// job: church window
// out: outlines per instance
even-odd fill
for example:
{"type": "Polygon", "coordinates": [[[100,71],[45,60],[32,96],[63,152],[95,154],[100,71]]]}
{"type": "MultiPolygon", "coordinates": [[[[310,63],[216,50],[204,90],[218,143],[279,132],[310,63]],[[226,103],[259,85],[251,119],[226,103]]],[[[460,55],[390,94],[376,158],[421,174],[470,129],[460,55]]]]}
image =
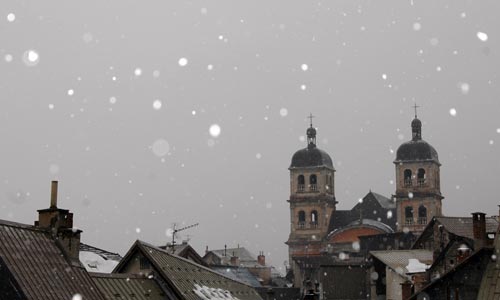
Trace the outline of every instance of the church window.
{"type": "Polygon", "coordinates": [[[310,175],[309,179],[310,189],[312,191],[317,191],[317,176],[315,174],[311,174],[313,175],[310,175]]]}
{"type": "Polygon", "coordinates": [[[305,180],[304,175],[299,175],[297,181],[298,185],[297,187],[297,191],[302,192],[304,191],[305,187],[305,180]]]}
{"type": "Polygon", "coordinates": [[[318,225],[318,212],[315,210],[314,209],[311,213],[311,226],[312,228],[316,228],[318,225]]]}
{"type": "Polygon", "coordinates": [[[411,206],[407,206],[406,208],[405,206],[405,224],[408,225],[412,225],[413,223],[413,208],[411,206]]]}
{"type": "Polygon", "coordinates": [[[408,169],[407,168],[404,172],[404,186],[407,187],[412,186],[412,171],[408,169]]]}
{"type": "Polygon", "coordinates": [[[306,216],[304,211],[299,211],[298,216],[298,224],[299,228],[304,228],[305,226],[305,222],[306,216]]]}
{"type": "Polygon", "coordinates": [[[421,167],[418,171],[417,176],[417,182],[418,186],[424,186],[426,177],[425,170],[422,168],[421,167]]]}
{"type": "Polygon", "coordinates": [[[418,210],[418,224],[422,225],[426,225],[427,223],[427,210],[425,206],[421,205],[418,210]]]}

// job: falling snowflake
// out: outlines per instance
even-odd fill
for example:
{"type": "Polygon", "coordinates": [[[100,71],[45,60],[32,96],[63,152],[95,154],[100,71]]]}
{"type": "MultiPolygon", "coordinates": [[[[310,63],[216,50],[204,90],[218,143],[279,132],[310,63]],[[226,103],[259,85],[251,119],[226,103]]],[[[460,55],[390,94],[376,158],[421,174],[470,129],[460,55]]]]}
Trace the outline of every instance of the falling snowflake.
{"type": "Polygon", "coordinates": [[[151,148],[153,152],[156,156],[160,157],[164,156],[169,153],[170,149],[170,145],[169,144],[166,140],[162,139],[157,139],[153,144],[151,148]]]}
{"type": "Polygon", "coordinates": [[[455,108],[451,108],[449,111],[449,114],[452,116],[456,116],[457,112],[455,108]]]}
{"type": "Polygon", "coordinates": [[[463,94],[465,95],[469,93],[470,89],[470,85],[467,83],[461,82],[463,83],[459,83],[459,87],[462,93],[463,94]]]}
{"type": "Polygon", "coordinates": [[[183,57],[184,58],[180,58],[178,61],[179,66],[183,67],[187,65],[188,63],[188,59],[183,57]]]}
{"type": "Polygon", "coordinates": [[[109,101],[111,104],[115,104],[117,102],[117,98],[115,97],[110,97],[109,101]]]}
{"type": "Polygon", "coordinates": [[[387,80],[387,76],[384,72],[384,74],[382,74],[382,78],[383,80],[387,80]]]}
{"type": "Polygon", "coordinates": [[[478,39],[483,42],[486,42],[488,39],[488,35],[486,33],[482,32],[478,31],[480,32],[476,32],[478,33],[476,34],[478,39]]]}
{"type": "Polygon", "coordinates": [[[73,89],[69,89],[67,92],[68,95],[70,96],[74,95],[74,90],[73,89]]]}
{"type": "Polygon", "coordinates": [[[6,54],[4,57],[5,61],[9,63],[10,62],[12,62],[13,58],[13,56],[9,54],[6,54]]]}
{"type": "Polygon", "coordinates": [[[220,135],[221,131],[221,127],[217,124],[212,124],[209,129],[209,132],[211,136],[216,138],[217,137],[220,135]]]}
{"type": "Polygon", "coordinates": [[[305,87],[307,86],[303,84],[300,86],[301,90],[305,91],[307,87],[305,87]]]}
{"type": "Polygon", "coordinates": [[[16,18],[15,14],[13,13],[9,13],[7,16],[8,23],[9,22],[14,22],[16,18]]]}
{"type": "Polygon", "coordinates": [[[162,104],[161,100],[158,99],[154,101],[152,106],[154,106],[152,107],[156,110],[160,110],[162,108],[162,104]]]}
{"type": "Polygon", "coordinates": [[[286,117],[288,114],[288,110],[286,108],[282,108],[281,107],[280,112],[281,117],[286,117]]]}
{"type": "Polygon", "coordinates": [[[36,66],[39,62],[40,59],[39,54],[36,50],[28,50],[24,52],[23,57],[23,61],[25,64],[26,65],[32,67],[32,66],[36,66]]]}
{"type": "Polygon", "coordinates": [[[78,294],[74,294],[72,297],[72,300],[81,300],[83,299],[82,295],[81,295],[77,293],[78,294]]]}
{"type": "Polygon", "coordinates": [[[134,75],[138,77],[142,75],[142,70],[140,68],[136,68],[134,71],[134,75]]]}
{"type": "Polygon", "coordinates": [[[302,64],[301,67],[302,71],[307,71],[308,69],[308,65],[306,64],[302,64]]]}

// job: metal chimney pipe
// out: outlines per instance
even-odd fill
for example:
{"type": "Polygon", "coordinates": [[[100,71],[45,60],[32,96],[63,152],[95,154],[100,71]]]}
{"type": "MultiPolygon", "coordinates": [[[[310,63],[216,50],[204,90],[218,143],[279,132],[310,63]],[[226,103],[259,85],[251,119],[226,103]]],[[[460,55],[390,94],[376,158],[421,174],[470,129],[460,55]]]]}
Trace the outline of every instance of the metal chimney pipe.
{"type": "Polygon", "coordinates": [[[52,181],[51,186],[51,197],[50,208],[57,208],[57,199],[58,185],[58,181],[52,181]]]}

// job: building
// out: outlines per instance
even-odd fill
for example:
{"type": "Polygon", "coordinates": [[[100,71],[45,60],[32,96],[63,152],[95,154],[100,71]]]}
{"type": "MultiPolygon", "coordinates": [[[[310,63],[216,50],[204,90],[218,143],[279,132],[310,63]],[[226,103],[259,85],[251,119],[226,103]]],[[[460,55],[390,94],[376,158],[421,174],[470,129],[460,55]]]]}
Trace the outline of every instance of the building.
{"type": "MultiPolygon", "coordinates": [[[[331,278],[346,279],[352,288],[369,285],[369,278],[346,272],[345,268],[367,271],[366,256],[370,250],[385,250],[408,249],[416,237],[433,217],[442,215],[441,204],[443,197],[440,190],[440,164],[437,151],[428,143],[422,139],[422,122],[415,116],[411,123],[412,140],[404,143],[398,148],[395,160],[396,190],[394,196],[386,197],[371,191],[350,210],[336,210],[338,200],[335,195],[335,169],[330,155],[316,146],[316,131],[311,122],[307,132],[307,147],[293,153],[289,169],[290,173],[290,234],[286,243],[289,249],[290,273],[294,286],[301,287],[306,294],[306,284],[316,286],[312,289],[317,293],[325,292],[331,278]],[[319,269],[330,267],[338,274],[328,273],[330,278],[324,277],[319,269]]],[[[344,299],[345,295],[339,294],[332,299],[344,299]]]]}
{"type": "Polygon", "coordinates": [[[35,226],[0,220],[0,299],[19,300],[66,300],[74,297],[92,300],[104,300],[95,283],[78,259],[81,230],[73,228],[73,215],[68,210],[57,208],[57,182],[52,182],[51,201],[50,208],[39,210],[39,219],[35,222],[35,226]]]}
{"type": "Polygon", "coordinates": [[[190,260],[174,255],[167,250],[149,244],[138,240],[131,247],[127,253],[114,270],[112,274],[129,274],[149,277],[155,279],[168,299],[193,300],[224,299],[255,300],[263,300],[254,288],[241,282],[222,275],[204,266],[197,264],[190,260]]]}

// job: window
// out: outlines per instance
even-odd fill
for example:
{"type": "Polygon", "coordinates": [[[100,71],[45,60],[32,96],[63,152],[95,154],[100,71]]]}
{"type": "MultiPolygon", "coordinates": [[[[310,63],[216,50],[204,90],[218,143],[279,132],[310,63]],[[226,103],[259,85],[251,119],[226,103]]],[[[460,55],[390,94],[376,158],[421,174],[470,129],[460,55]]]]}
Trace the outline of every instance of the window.
{"type": "Polygon", "coordinates": [[[404,172],[404,186],[407,187],[412,186],[412,171],[408,169],[407,168],[404,172]]]}
{"type": "Polygon", "coordinates": [[[427,223],[427,210],[425,206],[421,205],[418,210],[418,224],[421,225],[426,225],[427,223]]]}
{"type": "Polygon", "coordinates": [[[405,206],[405,224],[408,225],[412,225],[413,223],[413,208],[411,206],[407,206],[406,208],[405,206]]]}
{"type": "Polygon", "coordinates": [[[417,182],[418,186],[423,186],[425,185],[425,181],[426,177],[425,170],[423,168],[419,168],[421,169],[418,169],[417,178],[417,182]]]}
{"type": "Polygon", "coordinates": [[[314,209],[311,213],[311,227],[313,228],[317,228],[318,226],[318,212],[315,210],[314,209]]]}
{"type": "Polygon", "coordinates": [[[315,174],[311,174],[313,175],[310,175],[309,179],[310,189],[312,191],[317,191],[317,176],[315,174]]]}
{"type": "Polygon", "coordinates": [[[303,211],[299,211],[298,216],[298,224],[299,228],[304,228],[305,226],[305,212],[303,211]]]}
{"type": "Polygon", "coordinates": [[[297,191],[302,192],[304,191],[305,187],[305,180],[304,175],[299,175],[297,179],[297,191]]]}

